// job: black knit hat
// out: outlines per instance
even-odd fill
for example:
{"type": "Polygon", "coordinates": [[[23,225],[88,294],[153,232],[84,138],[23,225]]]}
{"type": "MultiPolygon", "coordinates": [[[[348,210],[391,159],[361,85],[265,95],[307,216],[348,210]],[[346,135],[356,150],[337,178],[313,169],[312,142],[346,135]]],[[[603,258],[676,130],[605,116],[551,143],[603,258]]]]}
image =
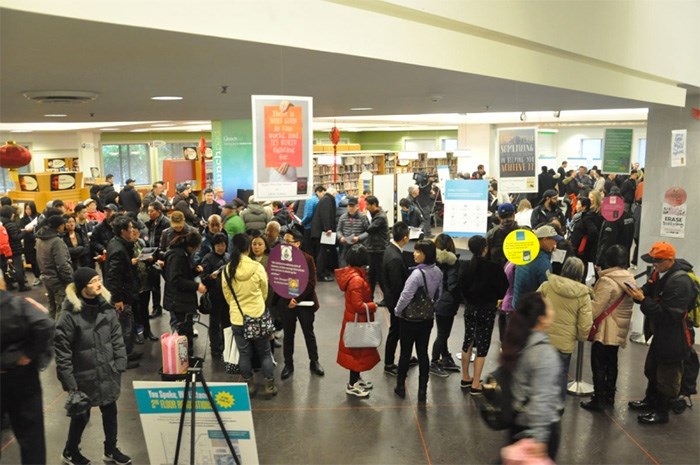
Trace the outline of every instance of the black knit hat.
{"type": "Polygon", "coordinates": [[[95,269],[90,268],[86,267],[79,267],[73,274],[73,278],[76,289],[76,294],[80,295],[82,291],[92,279],[98,275],[95,269]]]}

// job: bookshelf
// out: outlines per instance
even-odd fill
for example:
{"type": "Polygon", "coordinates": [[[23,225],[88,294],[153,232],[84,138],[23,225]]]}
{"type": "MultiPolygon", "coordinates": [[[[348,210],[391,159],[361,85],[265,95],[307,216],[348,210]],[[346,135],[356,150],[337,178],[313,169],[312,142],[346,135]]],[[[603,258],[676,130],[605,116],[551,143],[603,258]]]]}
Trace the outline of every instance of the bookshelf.
{"type": "Polygon", "coordinates": [[[313,166],[314,184],[332,185],[339,191],[347,192],[352,190],[356,196],[363,190],[360,175],[364,172],[370,172],[374,174],[390,174],[394,172],[393,164],[387,163],[387,153],[372,151],[346,151],[338,152],[337,177],[337,182],[333,182],[333,153],[318,153],[313,156],[313,166]]]}

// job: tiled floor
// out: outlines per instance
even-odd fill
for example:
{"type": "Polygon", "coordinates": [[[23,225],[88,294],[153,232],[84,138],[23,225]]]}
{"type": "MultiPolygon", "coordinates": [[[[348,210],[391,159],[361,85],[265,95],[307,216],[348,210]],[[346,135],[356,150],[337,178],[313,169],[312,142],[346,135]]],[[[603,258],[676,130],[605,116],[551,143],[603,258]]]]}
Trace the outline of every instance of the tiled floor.
{"type": "MultiPolygon", "coordinates": [[[[471,398],[460,391],[458,373],[446,378],[430,378],[427,405],[416,405],[417,375],[415,368],[409,374],[407,400],[401,400],[393,394],[395,379],[384,375],[381,364],[362,376],[375,384],[370,398],[360,399],[348,396],[343,392],[348,373],[335,363],[344,300],[335,282],[318,284],[321,309],[317,312],[316,327],[321,362],[327,371],[322,379],[309,372],[302,332],[297,331],[295,373],[288,380],[278,382],[280,393],[274,399],[255,398],[252,402],[260,462],[267,464],[331,464],[342,463],[365,464],[476,464],[495,463],[504,440],[503,434],[489,430],[483,423],[471,398]]],[[[593,414],[578,408],[579,399],[568,397],[562,426],[563,438],[558,458],[559,464],[700,464],[700,404],[681,415],[673,415],[668,425],[651,427],[638,424],[635,414],[626,409],[627,400],[642,398],[645,385],[642,369],[646,346],[630,343],[620,354],[619,393],[615,409],[606,413],[593,414]]],[[[140,368],[126,372],[122,380],[122,393],[119,403],[119,446],[138,464],[148,464],[148,456],[131,386],[132,380],[157,380],[160,363],[160,345],[151,342],[139,347],[145,354],[140,368]]],[[[63,408],[66,397],[56,379],[54,364],[42,374],[49,463],[58,463],[67,433],[68,419],[63,408]]],[[[101,459],[103,435],[98,411],[94,412],[84,436],[82,446],[85,456],[101,459]]],[[[3,431],[1,464],[19,463],[19,449],[8,431],[3,431]]],[[[231,380],[219,362],[206,361],[206,377],[209,382],[231,380]]],[[[460,349],[463,331],[461,311],[449,345],[454,352],[460,349]]],[[[493,369],[499,345],[495,341],[485,371],[493,369]]],[[[162,316],[153,328],[167,330],[167,316],[162,316]]],[[[206,342],[205,329],[196,343],[200,352],[206,342]]],[[[44,301],[43,292],[36,288],[30,295],[44,301]]],[[[583,378],[591,381],[587,359],[583,378]]],[[[386,322],[386,311],[382,310],[382,321],[386,322]]]]}

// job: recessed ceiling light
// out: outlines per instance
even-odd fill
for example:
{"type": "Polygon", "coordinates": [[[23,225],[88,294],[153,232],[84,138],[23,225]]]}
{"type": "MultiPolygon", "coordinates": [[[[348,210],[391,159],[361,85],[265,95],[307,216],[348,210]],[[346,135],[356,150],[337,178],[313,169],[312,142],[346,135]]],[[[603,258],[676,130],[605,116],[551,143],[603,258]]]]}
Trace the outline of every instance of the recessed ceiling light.
{"type": "Polygon", "coordinates": [[[184,98],[180,96],[155,96],[150,98],[152,99],[150,100],[167,101],[172,101],[181,100],[184,98]]]}
{"type": "Polygon", "coordinates": [[[371,107],[353,107],[355,108],[350,108],[350,111],[369,111],[374,109],[371,107]]]}
{"type": "Polygon", "coordinates": [[[47,117],[58,118],[66,117],[68,115],[64,114],[46,114],[43,116],[47,117]]]}

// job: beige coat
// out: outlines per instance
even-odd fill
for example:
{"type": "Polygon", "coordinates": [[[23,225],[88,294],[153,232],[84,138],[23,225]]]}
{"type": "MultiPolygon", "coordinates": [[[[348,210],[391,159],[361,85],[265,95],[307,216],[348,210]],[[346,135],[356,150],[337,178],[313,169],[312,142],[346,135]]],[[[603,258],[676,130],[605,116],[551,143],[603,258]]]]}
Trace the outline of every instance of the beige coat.
{"type": "Polygon", "coordinates": [[[635,283],[634,276],[627,270],[616,267],[600,271],[600,278],[594,286],[595,296],[593,302],[593,320],[601,314],[618,300],[621,295],[625,294],[625,297],[614,311],[601,322],[595,340],[607,345],[625,347],[633,308],[633,300],[624,293],[624,282],[635,283]]]}
{"type": "Polygon", "coordinates": [[[592,290],[582,283],[550,273],[548,273],[548,280],[543,283],[538,290],[551,301],[555,313],[553,322],[547,331],[552,345],[562,353],[572,353],[577,341],[586,341],[592,325],[592,290]]]}

